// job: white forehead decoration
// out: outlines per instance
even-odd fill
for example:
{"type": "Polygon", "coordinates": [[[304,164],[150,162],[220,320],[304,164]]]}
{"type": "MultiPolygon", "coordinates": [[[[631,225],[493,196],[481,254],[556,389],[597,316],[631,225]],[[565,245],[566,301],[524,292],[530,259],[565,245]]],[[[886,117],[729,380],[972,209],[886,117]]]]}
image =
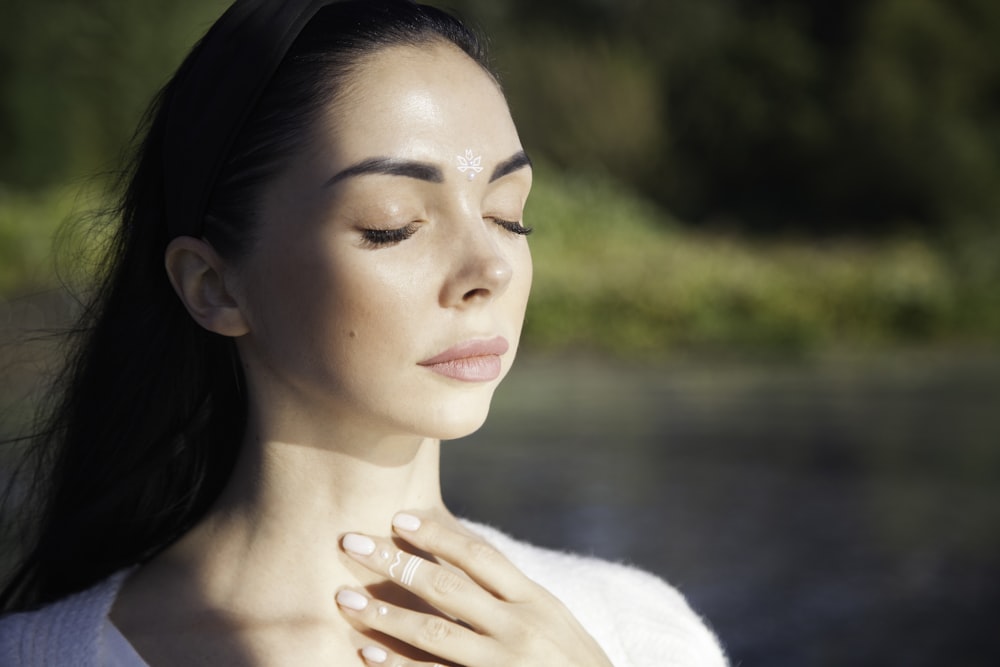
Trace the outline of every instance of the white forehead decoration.
{"type": "Polygon", "coordinates": [[[482,156],[474,156],[472,149],[466,149],[464,156],[456,156],[458,164],[457,167],[460,172],[467,173],[468,180],[473,180],[477,174],[483,171],[482,162],[482,156]]]}

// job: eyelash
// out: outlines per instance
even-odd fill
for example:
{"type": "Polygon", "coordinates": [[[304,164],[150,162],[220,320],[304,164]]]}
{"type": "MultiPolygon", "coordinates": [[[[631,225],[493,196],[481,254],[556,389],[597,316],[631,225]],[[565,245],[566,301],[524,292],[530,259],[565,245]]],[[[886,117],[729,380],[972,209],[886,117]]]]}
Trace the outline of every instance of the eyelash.
{"type": "MultiPolygon", "coordinates": [[[[410,223],[402,227],[390,229],[361,229],[363,244],[368,247],[383,247],[397,244],[412,237],[419,227],[419,223],[410,223]]],[[[502,228],[512,233],[525,236],[531,234],[533,228],[524,226],[521,222],[513,221],[497,218],[492,218],[493,222],[502,228]]]]}
{"type": "Polygon", "coordinates": [[[531,234],[534,228],[525,226],[520,221],[511,221],[499,218],[492,218],[493,222],[510,232],[524,236],[531,234]]]}
{"type": "Polygon", "coordinates": [[[366,247],[379,247],[393,245],[408,239],[418,230],[418,223],[410,223],[402,227],[390,229],[362,229],[362,236],[363,242],[366,247]]]}

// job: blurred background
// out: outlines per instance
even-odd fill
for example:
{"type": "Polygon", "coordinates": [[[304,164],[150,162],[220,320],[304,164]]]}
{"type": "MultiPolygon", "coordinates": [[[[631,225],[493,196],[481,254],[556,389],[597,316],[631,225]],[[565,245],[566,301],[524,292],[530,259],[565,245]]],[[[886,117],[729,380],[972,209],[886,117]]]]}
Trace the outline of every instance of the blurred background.
{"type": "MultiPolygon", "coordinates": [[[[446,4],[486,31],[524,143],[536,163],[536,185],[526,213],[537,271],[519,364],[499,391],[486,428],[462,442],[450,443],[444,460],[446,493],[454,509],[539,543],[636,563],[674,582],[715,628],[735,665],[988,665],[1000,654],[1000,51],[1000,4],[989,0],[548,0],[456,0],[446,4]]],[[[77,244],[55,231],[103,204],[102,194],[149,99],[227,3],[217,0],[4,0],[0,10],[0,438],[19,432],[58,349],[52,340],[35,334],[67,324],[74,305],[62,283],[79,280],[77,244]]]]}

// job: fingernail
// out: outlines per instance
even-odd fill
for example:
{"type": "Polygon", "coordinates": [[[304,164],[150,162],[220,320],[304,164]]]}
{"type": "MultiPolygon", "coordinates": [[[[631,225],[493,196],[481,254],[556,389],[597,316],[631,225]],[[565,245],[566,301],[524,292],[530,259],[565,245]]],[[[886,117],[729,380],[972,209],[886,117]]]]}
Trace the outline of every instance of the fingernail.
{"type": "Polygon", "coordinates": [[[421,522],[419,518],[410,514],[404,513],[397,513],[393,518],[392,523],[394,527],[406,531],[415,531],[419,529],[421,525],[421,522]]]}
{"type": "Polygon", "coordinates": [[[367,556],[372,554],[375,550],[375,544],[373,540],[365,536],[348,532],[343,538],[342,543],[344,549],[355,554],[367,556]]]}
{"type": "Polygon", "coordinates": [[[337,603],[346,608],[358,611],[364,610],[367,606],[369,602],[368,598],[352,590],[345,589],[338,592],[336,596],[337,603]]]}
{"type": "Polygon", "coordinates": [[[388,655],[383,649],[373,646],[369,646],[362,649],[361,654],[367,661],[380,664],[386,662],[388,655]]]}

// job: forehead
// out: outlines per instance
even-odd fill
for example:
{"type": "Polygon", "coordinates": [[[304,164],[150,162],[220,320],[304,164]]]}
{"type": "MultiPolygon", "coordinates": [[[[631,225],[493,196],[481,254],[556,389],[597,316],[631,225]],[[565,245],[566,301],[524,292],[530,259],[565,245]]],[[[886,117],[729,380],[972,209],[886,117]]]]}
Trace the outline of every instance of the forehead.
{"type": "Polygon", "coordinates": [[[350,76],[322,129],[329,160],[345,164],[379,155],[439,161],[471,149],[489,161],[503,159],[520,149],[520,143],[505,100],[495,81],[475,61],[452,45],[440,41],[422,45],[386,48],[364,58],[350,76]]]}

